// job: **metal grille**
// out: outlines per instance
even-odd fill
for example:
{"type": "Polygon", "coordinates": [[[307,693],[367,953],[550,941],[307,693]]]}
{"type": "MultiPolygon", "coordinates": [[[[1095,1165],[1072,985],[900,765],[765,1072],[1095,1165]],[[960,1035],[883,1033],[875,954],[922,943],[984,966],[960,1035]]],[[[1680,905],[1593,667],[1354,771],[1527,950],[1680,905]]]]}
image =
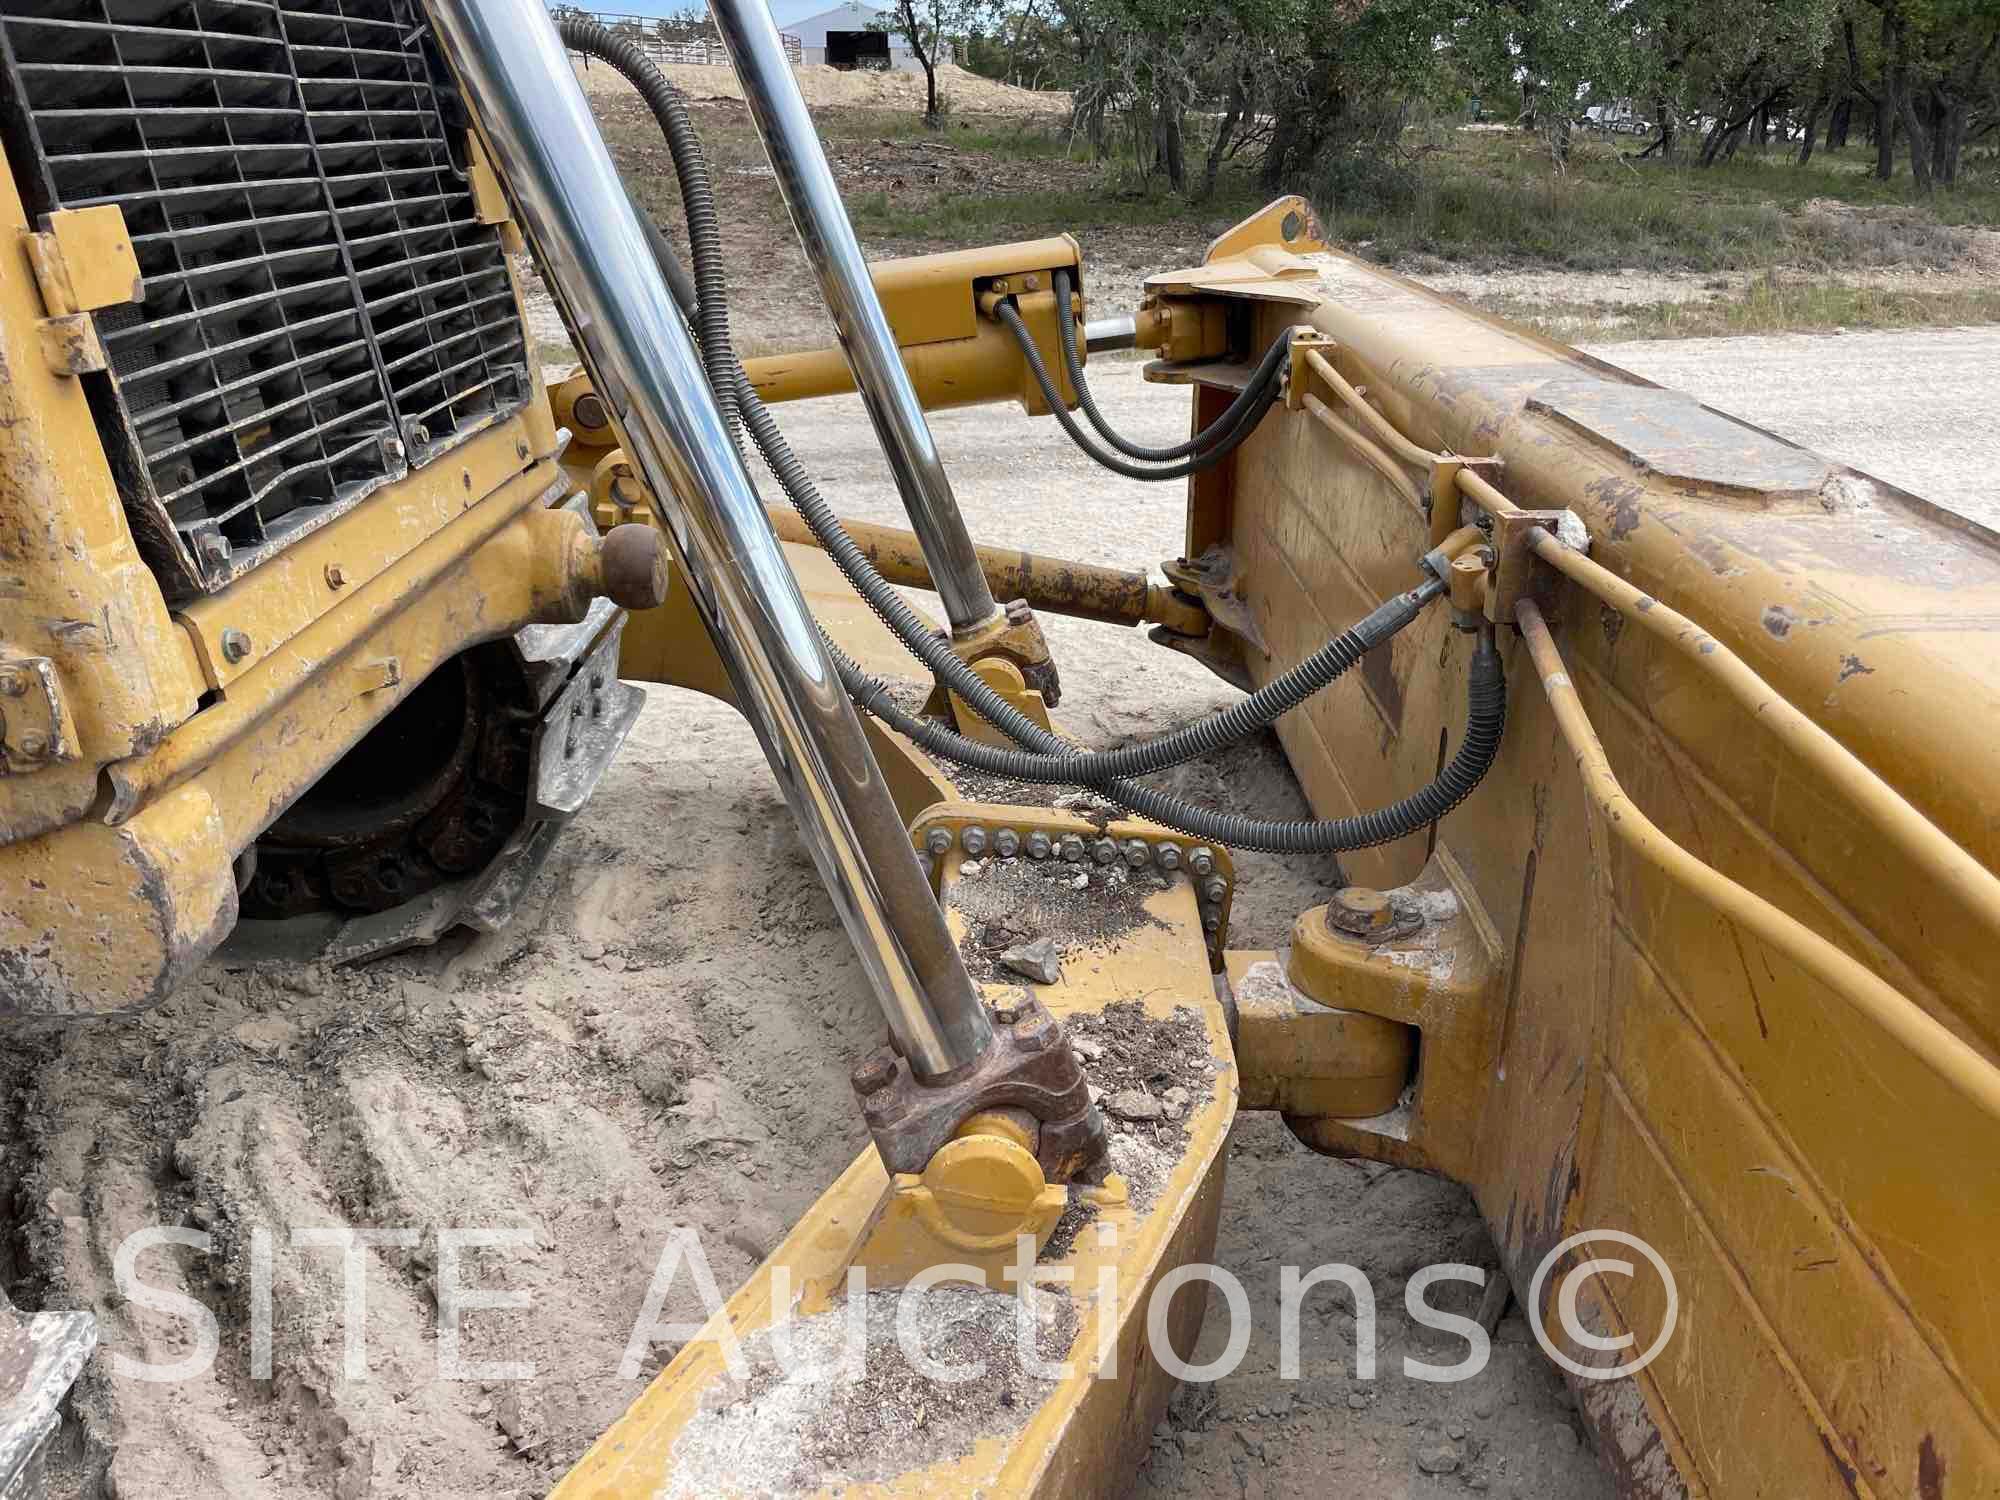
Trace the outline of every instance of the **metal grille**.
{"type": "Polygon", "coordinates": [[[427,49],[417,6],[401,0],[0,0],[8,88],[9,148],[32,211],[117,204],[145,275],[145,302],[102,310],[95,320],[111,366],[109,377],[85,377],[142,543],[172,595],[214,590],[367,494],[526,402],[528,352],[497,229],[477,222],[463,163],[463,110],[427,49]]]}

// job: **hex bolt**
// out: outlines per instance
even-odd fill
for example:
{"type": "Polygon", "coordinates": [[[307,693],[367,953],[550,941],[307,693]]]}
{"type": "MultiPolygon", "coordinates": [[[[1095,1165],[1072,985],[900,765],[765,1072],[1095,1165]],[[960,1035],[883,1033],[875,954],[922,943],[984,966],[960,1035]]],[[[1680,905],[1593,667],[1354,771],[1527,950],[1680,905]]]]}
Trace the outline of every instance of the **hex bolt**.
{"type": "Polygon", "coordinates": [[[21,734],[18,742],[21,756],[25,759],[33,760],[43,758],[49,746],[46,737],[39,732],[29,731],[21,734]]]}
{"type": "Polygon", "coordinates": [[[1040,830],[1029,833],[1026,843],[1026,849],[1029,859],[1038,861],[1048,859],[1053,851],[1053,843],[1048,834],[1040,830]]]}
{"type": "Polygon", "coordinates": [[[1085,857],[1086,850],[1084,842],[1080,835],[1070,833],[1062,836],[1059,844],[1062,860],[1073,863],[1081,862],[1085,857]]]}
{"type": "Polygon", "coordinates": [[[959,842],[966,854],[975,858],[983,854],[988,845],[988,836],[985,828],[974,825],[965,827],[961,832],[959,842]]]}
{"type": "Polygon", "coordinates": [[[1204,881],[1201,888],[1202,895],[1205,900],[1216,903],[1222,902],[1229,894],[1228,881],[1216,875],[1204,881]]]}
{"type": "Polygon", "coordinates": [[[237,628],[231,627],[223,630],[220,639],[221,652],[226,662],[233,664],[239,663],[249,656],[252,650],[252,642],[248,634],[237,628]]]}
{"type": "Polygon", "coordinates": [[[1336,892],[1327,909],[1327,921],[1334,929],[1355,936],[1363,937],[1385,932],[1393,925],[1394,917],[1388,896],[1379,890],[1363,887],[1346,887],[1336,892]]]}
{"type": "Polygon", "coordinates": [[[1120,856],[1120,850],[1116,841],[1108,837],[1101,837],[1091,843],[1090,850],[1093,860],[1099,865],[1108,865],[1118,860],[1120,856]]]}
{"type": "Polygon", "coordinates": [[[940,826],[931,828],[926,835],[926,848],[933,856],[942,856],[950,850],[954,841],[950,829],[940,826]]]}
{"type": "Polygon", "coordinates": [[[1155,859],[1161,869],[1169,871],[1177,870],[1182,862],[1182,852],[1179,846],[1171,843],[1161,843],[1155,853],[1155,859]]]}
{"type": "Polygon", "coordinates": [[[1219,932],[1221,924],[1221,916],[1219,908],[1211,907],[1203,911],[1202,922],[1203,930],[1211,934],[1219,932]]]}
{"type": "Polygon", "coordinates": [[[851,1073],[851,1083],[856,1093],[864,1096],[875,1093],[888,1086],[896,1077],[896,1068],[894,1056],[884,1051],[879,1051],[857,1062],[851,1073]]]}
{"type": "Polygon", "coordinates": [[[1124,859],[1128,866],[1134,869],[1141,869],[1150,863],[1152,858],[1152,847],[1143,839],[1134,838],[1126,842],[1123,848],[1124,859]]]}
{"type": "Polygon", "coordinates": [[[329,588],[336,591],[344,587],[347,581],[343,568],[337,563],[328,563],[324,569],[324,579],[329,588]]]}
{"type": "Polygon", "coordinates": [[[28,674],[17,669],[0,670],[0,697],[16,698],[25,696],[29,690],[28,674]]]}
{"type": "Polygon", "coordinates": [[[1188,853],[1187,864],[1192,874],[1199,878],[1208,878],[1215,870],[1215,859],[1212,850],[1205,846],[1199,846],[1188,853]]]}
{"type": "Polygon", "coordinates": [[[1011,828],[1001,828],[994,833],[992,843],[995,854],[1004,859],[1014,858],[1019,852],[1021,841],[1019,833],[1011,828]]]}

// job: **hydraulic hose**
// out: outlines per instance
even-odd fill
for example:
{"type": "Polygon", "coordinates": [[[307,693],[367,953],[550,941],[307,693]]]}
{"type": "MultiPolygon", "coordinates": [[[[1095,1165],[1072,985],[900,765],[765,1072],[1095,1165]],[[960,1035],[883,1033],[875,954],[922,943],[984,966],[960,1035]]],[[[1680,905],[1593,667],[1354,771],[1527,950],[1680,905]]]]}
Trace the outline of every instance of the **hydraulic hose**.
{"type": "MultiPolygon", "coordinates": [[[[740,421],[791,502],[837,567],[902,643],[968,705],[1026,750],[1073,765],[1090,757],[1014,709],[932,631],[846,534],[735,358],[728,322],[719,228],[704,154],[682,96],[643,52],[594,21],[572,15],[557,20],[565,46],[611,65],[640,91],[668,140],[687,218],[697,306],[688,311],[719,403],[734,428],[740,421]]],[[[1491,763],[1505,718],[1504,681],[1488,634],[1474,656],[1470,680],[1473,709],[1461,751],[1432,785],[1391,807],[1349,819],[1274,821],[1216,812],[1099,768],[1079,781],[1142,816],[1192,837],[1239,848],[1281,852],[1332,852],[1369,847],[1426,827],[1469,794],[1491,763]]],[[[1150,743],[1110,754],[1150,751],[1160,770],[1245,738],[1318,689],[1312,686],[1288,702],[1300,686],[1324,675],[1322,687],[1346,670],[1344,640],[1381,630],[1354,658],[1407,623],[1388,624],[1400,607],[1416,612],[1435,595],[1421,588],[1400,596],[1264,689],[1258,712],[1242,713],[1251,700],[1150,743]]],[[[857,703],[946,758],[962,760],[994,750],[904,712],[890,701],[886,687],[863,672],[828,640],[844,685],[857,703]]],[[[1054,412],[1068,419],[1038,352],[1010,305],[1002,305],[1054,412]]],[[[1275,377],[1265,372],[1261,397],[1244,408],[1235,440],[1259,421],[1278,391],[1275,377]]],[[[1288,347],[1288,335],[1274,342],[1258,369],[1276,371],[1288,347]]]]}
{"type": "MultiPolygon", "coordinates": [[[[1134,442],[1116,431],[1099,409],[1088,386],[1079,350],[1071,298],[1071,276],[1065,267],[1052,271],[1058,323],[1059,343],[1069,381],[1087,418],[1105,441],[1131,458],[1148,462],[1167,462],[1201,451],[1226,436],[1262,392],[1262,382],[1253,379],[1209,426],[1185,441],[1173,445],[1151,446],[1134,442]]],[[[1273,370],[1269,379],[1281,379],[1281,372],[1273,370]]]]}
{"type": "MultiPolygon", "coordinates": [[[[1388,601],[1283,674],[1228,709],[1197,720],[1157,738],[1108,752],[1071,749],[1059,754],[994,746],[955,735],[938,742],[940,754],[988,773],[1027,783],[1098,786],[1119,778],[1153,774],[1205,756],[1247,739],[1331,684],[1370,651],[1413,622],[1429,602],[1444,592],[1443,582],[1433,579],[1388,601]]],[[[890,703],[885,686],[870,679],[873,685],[863,706],[874,712],[876,703],[890,703]]]]}
{"type": "Polygon", "coordinates": [[[1243,394],[1256,393],[1248,403],[1231,407],[1237,414],[1213,444],[1185,460],[1165,467],[1142,465],[1102,450],[1088,435],[1062,399],[1040,351],[1010,299],[999,303],[997,312],[1014,337],[1048,407],[1074,443],[1099,464],[1123,476],[1143,481],[1159,481],[1183,478],[1212,468],[1233,451],[1258,425],[1278,395],[1279,381],[1290,344],[1289,329],[1274,341],[1253,372],[1243,394]]]}
{"type": "MultiPolygon", "coordinates": [[[[682,95],[637,45],[587,16],[564,12],[555,18],[564,47],[604,62],[632,83],[659,124],[668,146],[682,200],[693,267],[695,307],[682,309],[689,315],[715,395],[733,430],[737,423],[735,382],[717,378],[718,360],[736,365],[729,333],[726,288],[722,280],[723,251],[711,180],[700,141],[682,95]]],[[[678,298],[686,282],[667,272],[668,284],[678,298]]],[[[656,254],[664,245],[663,239],[655,243],[656,254]]]]}
{"type": "MultiPolygon", "coordinates": [[[[1418,832],[1443,818],[1475,790],[1496,758],[1506,722],[1505,676],[1489,628],[1483,630],[1469,668],[1467,728],[1458,751],[1431,784],[1387,807],[1341,819],[1276,821],[1202,809],[1168,793],[1122,781],[1112,787],[1086,782],[1136,813],[1179,832],[1238,849],[1287,854],[1349,852],[1378,846],[1418,832]]],[[[996,749],[967,739],[931,721],[909,714],[887,696],[887,690],[836,650],[834,658],[844,684],[860,706],[932,752],[978,769],[1012,775],[996,749]]]]}

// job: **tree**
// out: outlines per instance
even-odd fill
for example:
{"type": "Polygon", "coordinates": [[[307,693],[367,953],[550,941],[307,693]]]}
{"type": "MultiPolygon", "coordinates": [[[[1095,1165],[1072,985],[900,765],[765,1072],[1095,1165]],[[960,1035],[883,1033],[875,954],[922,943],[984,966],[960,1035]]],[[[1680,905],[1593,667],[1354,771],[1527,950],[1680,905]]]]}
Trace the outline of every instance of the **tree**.
{"type": "Polygon", "coordinates": [[[1519,89],[1522,119],[1543,134],[1558,172],[1566,169],[1572,126],[1587,92],[1607,99],[1630,96],[1641,82],[1640,51],[1635,45],[1639,16],[1637,6],[1608,6],[1601,0],[1492,0],[1483,6],[1461,7],[1469,12],[1456,33],[1469,52],[1486,60],[1486,71],[1493,87],[1519,89]]]}
{"type": "Polygon", "coordinates": [[[881,28],[904,39],[925,74],[926,85],[925,123],[936,129],[941,123],[943,114],[937,84],[937,68],[950,50],[954,38],[961,39],[981,29],[997,11],[997,0],[897,0],[880,23],[881,28]]]}
{"type": "Polygon", "coordinates": [[[1773,131],[1788,137],[1793,111],[1803,108],[1812,135],[1830,96],[1829,57],[1839,0],[1637,0],[1623,13],[1631,20],[1630,55],[1620,73],[1634,91],[1652,100],[1662,137],[1642,155],[1669,154],[1681,122],[1703,131],[1697,163],[1706,166],[1731,157],[1746,139],[1764,147],[1773,131]]]}
{"type": "Polygon", "coordinates": [[[1994,118],[1996,55],[2000,55],[2000,8],[1991,0],[1866,0],[1880,12],[1880,80],[1876,87],[1883,106],[1892,111],[1907,147],[1914,182],[1920,192],[1955,183],[1962,144],[1982,120],[1994,118]]]}
{"type": "Polygon", "coordinates": [[[654,35],[662,45],[671,45],[719,41],[719,34],[705,6],[689,4],[670,12],[654,22],[654,35]]]}

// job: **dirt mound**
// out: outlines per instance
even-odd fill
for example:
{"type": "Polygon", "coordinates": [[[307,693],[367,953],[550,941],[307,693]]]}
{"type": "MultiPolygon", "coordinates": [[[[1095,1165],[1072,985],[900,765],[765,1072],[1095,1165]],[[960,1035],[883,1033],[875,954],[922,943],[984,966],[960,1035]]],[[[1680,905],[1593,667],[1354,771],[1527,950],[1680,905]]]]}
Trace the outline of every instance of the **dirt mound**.
{"type": "MultiPolygon", "coordinates": [[[[846,70],[812,64],[794,69],[806,102],[814,108],[876,108],[921,110],[926,98],[924,77],[920,72],[846,70]]],[[[1071,105],[1068,92],[1027,90],[991,80],[950,64],[938,68],[938,88],[951,110],[984,115],[1025,117],[1066,115],[1071,105]]],[[[673,83],[694,100],[741,100],[744,94],[732,68],[718,65],[670,65],[662,69],[673,83]]],[[[578,60],[573,66],[588,95],[636,94],[629,83],[608,66],[578,60]]]]}

